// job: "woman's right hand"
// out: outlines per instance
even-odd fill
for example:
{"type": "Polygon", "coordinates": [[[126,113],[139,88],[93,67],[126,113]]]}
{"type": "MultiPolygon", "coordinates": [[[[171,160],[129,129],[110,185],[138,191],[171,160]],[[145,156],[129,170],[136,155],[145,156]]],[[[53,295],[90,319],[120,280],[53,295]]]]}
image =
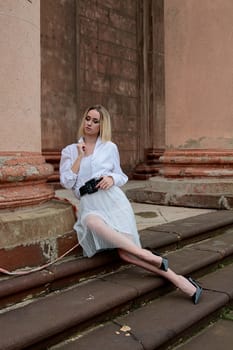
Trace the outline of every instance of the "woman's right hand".
{"type": "Polygon", "coordinates": [[[77,157],[72,166],[71,169],[74,173],[78,173],[80,166],[81,161],[82,159],[85,155],[86,146],[84,142],[81,142],[77,144],[78,157],[77,157]]]}
{"type": "Polygon", "coordinates": [[[80,142],[77,144],[78,154],[84,156],[85,154],[86,146],[84,142],[80,142]]]}

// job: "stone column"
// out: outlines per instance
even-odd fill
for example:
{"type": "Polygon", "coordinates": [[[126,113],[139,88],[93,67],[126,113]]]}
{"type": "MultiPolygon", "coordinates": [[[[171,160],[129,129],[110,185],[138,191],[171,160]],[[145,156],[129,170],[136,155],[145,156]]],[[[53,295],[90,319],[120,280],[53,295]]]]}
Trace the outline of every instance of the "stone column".
{"type": "Polygon", "coordinates": [[[141,100],[140,107],[140,117],[139,121],[140,135],[138,142],[139,155],[142,160],[142,162],[136,166],[133,176],[136,179],[146,179],[158,174],[161,164],[159,160],[164,151],[165,135],[165,111],[164,60],[164,11],[163,0],[151,1],[153,0],[141,0],[138,9],[139,14],[140,38],[139,36],[140,54],[140,75],[139,79],[141,100]]]}
{"type": "Polygon", "coordinates": [[[233,2],[229,0],[222,2],[218,0],[208,0],[204,1],[198,0],[179,0],[169,1],[165,0],[165,58],[166,66],[165,75],[166,97],[166,151],[163,158],[163,169],[162,173],[165,177],[212,178],[228,178],[233,177],[233,141],[232,136],[233,120],[232,116],[233,108],[232,62],[233,58],[232,41],[233,2]]]}
{"type": "Polygon", "coordinates": [[[166,189],[170,203],[182,205],[228,208],[232,206],[233,192],[233,141],[232,137],[233,121],[232,115],[233,107],[232,62],[233,58],[232,41],[233,2],[229,0],[222,2],[218,0],[175,0],[171,1],[165,0],[165,70],[166,102],[166,149],[161,159],[162,165],[160,173],[163,177],[159,179],[153,179],[153,188],[163,192],[162,187],[166,189]]]}
{"type": "MultiPolygon", "coordinates": [[[[158,204],[225,209],[233,208],[233,140],[232,136],[233,124],[232,112],[233,106],[232,63],[233,59],[232,40],[233,4],[231,0],[220,1],[216,0],[164,0],[165,95],[165,150],[160,159],[161,164],[159,176],[151,177],[148,182],[149,189],[145,195],[149,201],[158,204]]],[[[153,36],[157,35],[157,31],[153,31],[153,36]]]]}
{"type": "Polygon", "coordinates": [[[40,203],[48,200],[53,197],[53,191],[51,187],[46,184],[47,177],[52,174],[53,170],[52,166],[46,163],[44,158],[41,154],[40,84],[40,1],[19,0],[5,0],[0,2],[0,30],[1,34],[0,47],[1,54],[0,75],[0,110],[1,126],[0,149],[0,208],[10,208],[40,203]]]}
{"type": "Polygon", "coordinates": [[[30,266],[41,265],[55,259],[76,242],[77,238],[72,228],[75,221],[75,215],[71,205],[54,199],[54,191],[47,183],[47,178],[53,174],[53,167],[46,163],[41,153],[41,125],[40,106],[41,102],[40,65],[40,0],[5,0],[0,2],[0,30],[1,34],[0,47],[1,52],[0,77],[0,110],[1,126],[0,149],[0,210],[0,226],[0,267],[12,270],[30,266]]]}

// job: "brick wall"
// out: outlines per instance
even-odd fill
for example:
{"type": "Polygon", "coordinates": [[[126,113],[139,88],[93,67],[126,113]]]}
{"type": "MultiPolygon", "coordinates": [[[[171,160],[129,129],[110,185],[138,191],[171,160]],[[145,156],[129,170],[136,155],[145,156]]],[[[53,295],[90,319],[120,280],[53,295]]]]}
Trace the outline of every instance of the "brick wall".
{"type": "Polygon", "coordinates": [[[76,95],[76,0],[41,0],[41,104],[42,138],[42,150],[59,150],[67,144],[73,142],[75,138],[77,126],[76,95]]]}
{"type": "Polygon", "coordinates": [[[96,103],[102,103],[110,112],[112,117],[113,133],[113,141],[117,143],[120,151],[122,167],[129,175],[136,163],[138,130],[137,125],[138,117],[138,57],[137,34],[137,1],[133,0],[80,0],[78,10],[79,26],[78,30],[79,52],[79,62],[80,66],[79,71],[78,87],[79,101],[79,116],[90,105],[96,103]]]}
{"type": "Polygon", "coordinates": [[[139,116],[138,99],[139,94],[138,63],[137,30],[138,0],[78,0],[41,0],[41,108],[42,130],[42,149],[47,154],[50,161],[54,158],[53,154],[58,155],[58,151],[66,145],[76,141],[76,133],[84,110],[91,104],[101,103],[109,110],[112,116],[113,134],[113,141],[117,143],[120,151],[121,163],[124,170],[129,176],[137,162],[138,120],[139,116]]]}

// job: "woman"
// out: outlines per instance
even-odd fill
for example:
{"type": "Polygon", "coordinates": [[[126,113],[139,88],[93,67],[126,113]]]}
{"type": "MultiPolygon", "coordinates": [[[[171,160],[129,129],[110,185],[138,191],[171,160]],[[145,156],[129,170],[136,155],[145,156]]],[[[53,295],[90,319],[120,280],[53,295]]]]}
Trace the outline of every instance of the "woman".
{"type": "Polygon", "coordinates": [[[72,189],[74,193],[80,200],[78,219],[74,227],[77,233],[79,242],[83,249],[84,256],[92,257],[95,253],[106,249],[117,248],[120,257],[125,261],[134,264],[168,279],[172,283],[192,298],[194,304],[198,304],[202,289],[194,280],[178,275],[169,268],[167,259],[157,255],[150,251],[141,247],[140,241],[132,208],[127,198],[124,193],[119,187],[125,184],[128,179],[121,169],[119,155],[117,146],[111,140],[111,122],[109,113],[102,105],[95,105],[87,109],[84,114],[79,130],[79,143],[69,145],[62,150],[60,166],[60,178],[62,186],[68,189],[72,189]]]}

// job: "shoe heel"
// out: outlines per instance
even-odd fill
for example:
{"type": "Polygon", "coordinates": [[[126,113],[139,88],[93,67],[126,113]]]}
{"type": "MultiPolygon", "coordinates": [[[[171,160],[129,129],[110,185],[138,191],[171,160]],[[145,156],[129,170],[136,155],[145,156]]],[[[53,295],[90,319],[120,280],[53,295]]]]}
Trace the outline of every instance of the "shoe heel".
{"type": "Polygon", "coordinates": [[[192,298],[193,303],[196,305],[198,303],[201,296],[203,290],[199,284],[194,280],[190,277],[188,279],[191,284],[196,287],[196,292],[193,294],[191,298],[192,298]]]}
{"type": "Polygon", "coordinates": [[[168,259],[166,258],[162,258],[162,262],[160,268],[162,270],[166,272],[167,272],[168,268],[168,259]]]}

